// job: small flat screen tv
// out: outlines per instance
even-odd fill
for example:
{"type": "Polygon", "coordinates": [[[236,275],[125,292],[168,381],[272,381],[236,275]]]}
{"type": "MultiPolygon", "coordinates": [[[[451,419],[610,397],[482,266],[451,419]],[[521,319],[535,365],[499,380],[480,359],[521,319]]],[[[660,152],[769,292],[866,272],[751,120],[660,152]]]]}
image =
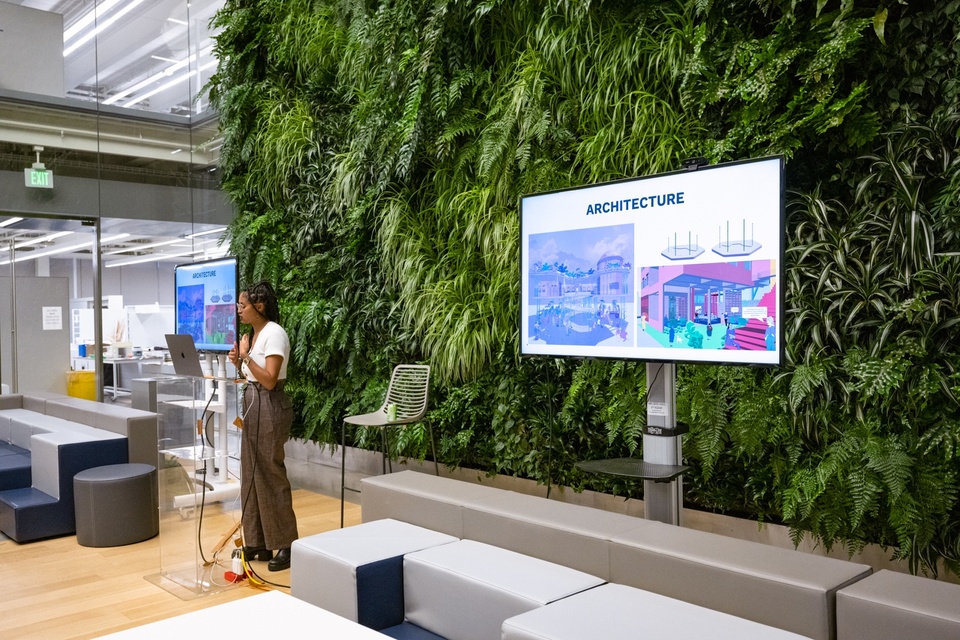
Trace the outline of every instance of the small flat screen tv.
{"type": "Polygon", "coordinates": [[[782,364],[782,271],[784,247],[784,161],[780,155],[524,196],[521,201],[521,354],[774,366],[782,364]]]}
{"type": "Polygon", "coordinates": [[[220,259],[177,265],[175,269],[175,318],[176,334],[191,334],[198,350],[203,352],[226,353],[231,349],[237,338],[238,319],[236,306],[238,293],[238,264],[235,257],[226,257],[220,259]]]}

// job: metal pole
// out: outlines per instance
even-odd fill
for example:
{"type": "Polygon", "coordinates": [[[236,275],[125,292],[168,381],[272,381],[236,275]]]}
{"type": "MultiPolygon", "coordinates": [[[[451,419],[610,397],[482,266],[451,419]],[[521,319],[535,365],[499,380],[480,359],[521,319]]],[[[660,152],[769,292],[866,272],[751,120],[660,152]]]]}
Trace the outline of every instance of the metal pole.
{"type": "Polygon", "coordinates": [[[16,284],[15,261],[15,242],[11,239],[9,248],[10,262],[11,292],[11,378],[11,392],[15,394],[19,392],[18,376],[17,341],[17,305],[16,284]]]}
{"type": "MultiPolygon", "coordinates": [[[[676,365],[672,363],[646,363],[647,389],[647,427],[660,427],[661,435],[655,435],[645,432],[643,436],[643,460],[648,463],[677,466],[682,465],[681,436],[673,433],[676,428],[676,365]]],[[[671,482],[656,482],[652,480],[644,480],[644,518],[682,526],[682,475],[671,482]]]]}
{"type": "MultiPolygon", "coordinates": [[[[94,311],[94,326],[95,338],[94,355],[96,383],[96,397],[98,402],[103,402],[104,398],[103,391],[104,376],[103,355],[103,337],[102,314],[103,295],[102,291],[101,248],[100,222],[95,221],[93,225],[94,229],[94,244],[92,254],[92,268],[94,283],[93,297],[95,306],[94,311]]],[[[118,385],[118,381],[114,379],[114,389],[118,385]]]]}

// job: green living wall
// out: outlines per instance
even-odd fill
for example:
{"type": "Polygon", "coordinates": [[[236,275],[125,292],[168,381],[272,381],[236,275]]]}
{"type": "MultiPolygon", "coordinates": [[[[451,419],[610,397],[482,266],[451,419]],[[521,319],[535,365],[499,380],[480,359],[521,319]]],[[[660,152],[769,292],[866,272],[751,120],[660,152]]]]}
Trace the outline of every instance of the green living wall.
{"type": "MultiPolygon", "coordinates": [[[[217,18],[220,67],[210,86],[221,115],[223,185],[240,212],[229,232],[246,281],[264,277],[277,283],[294,348],[288,387],[296,399],[296,436],[335,444],[343,416],[378,407],[393,364],[418,361],[433,365],[430,420],[439,433],[442,463],[636,496],[639,487],[583,475],[572,466],[578,460],[637,454],[645,415],[643,363],[518,357],[518,204],[521,194],[679,169],[681,159],[702,154],[713,163],[771,154],[787,157],[789,239],[784,277],[786,362],[782,368],[678,366],[678,418],[687,423],[685,497],[691,507],[789,524],[799,538],[807,530],[825,545],[882,543],[920,572],[960,571],[960,377],[960,238],[958,136],[958,0],[933,2],[826,0],[633,1],[535,0],[229,0],[217,18]]],[[[402,455],[426,454],[423,429],[405,430],[395,445],[402,455]]],[[[370,435],[360,432],[354,443],[365,447],[370,435]]]]}

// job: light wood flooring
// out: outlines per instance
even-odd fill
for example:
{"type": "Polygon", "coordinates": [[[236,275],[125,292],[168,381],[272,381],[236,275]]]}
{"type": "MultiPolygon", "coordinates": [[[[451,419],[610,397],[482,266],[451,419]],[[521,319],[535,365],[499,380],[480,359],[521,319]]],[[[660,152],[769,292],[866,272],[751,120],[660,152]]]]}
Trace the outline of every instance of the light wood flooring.
{"type": "MultiPolygon", "coordinates": [[[[93,548],[78,546],[75,535],[21,545],[7,539],[0,542],[0,637],[4,640],[59,640],[92,638],[259,593],[249,580],[220,592],[187,598],[171,589],[157,586],[162,564],[165,570],[171,566],[173,550],[196,549],[196,527],[193,519],[180,523],[176,512],[163,515],[160,536],[144,542],[120,547],[93,548]]],[[[306,489],[294,489],[294,505],[301,537],[339,527],[340,501],[306,489]]],[[[207,548],[206,557],[217,541],[231,530],[238,516],[236,509],[210,508],[204,513],[202,546],[207,548]]],[[[289,570],[272,573],[267,571],[266,563],[255,562],[254,567],[260,576],[279,585],[289,585],[289,570]]],[[[347,503],[346,525],[360,523],[360,506],[347,503]]],[[[243,620],[225,621],[225,635],[243,635],[243,620]]],[[[226,569],[230,568],[229,553],[223,553],[226,569]]],[[[288,591],[288,587],[266,587],[288,591]]]]}

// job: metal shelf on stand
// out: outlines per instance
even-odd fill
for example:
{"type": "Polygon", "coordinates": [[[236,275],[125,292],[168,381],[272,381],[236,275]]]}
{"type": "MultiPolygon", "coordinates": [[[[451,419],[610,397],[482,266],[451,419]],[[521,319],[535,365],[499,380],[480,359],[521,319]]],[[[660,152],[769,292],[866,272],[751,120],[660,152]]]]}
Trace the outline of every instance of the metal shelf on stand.
{"type": "Polygon", "coordinates": [[[683,507],[682,492],[682,475],[689,468],[682,464],[681,436],[689,430],[687,425],[675,421],[675,365],[671,363],[647,363],[646,375],[647,385],[647,423],[643,435],[643,459],[631,458],[620,458],[577,462],[575,466],[585,472],[641,480],[644,484],[644,518],[682,526],[683,507]]]}
{"type": "Polygon", "coordinates": [[[682,475],[688,468],[687,466],[652,463],[635,458],[617,458],[613,459],[584,461],[576,463],[576,467],[586,472],[602,475],[608,475],[664,483],[670,482],[682,475]]]}

